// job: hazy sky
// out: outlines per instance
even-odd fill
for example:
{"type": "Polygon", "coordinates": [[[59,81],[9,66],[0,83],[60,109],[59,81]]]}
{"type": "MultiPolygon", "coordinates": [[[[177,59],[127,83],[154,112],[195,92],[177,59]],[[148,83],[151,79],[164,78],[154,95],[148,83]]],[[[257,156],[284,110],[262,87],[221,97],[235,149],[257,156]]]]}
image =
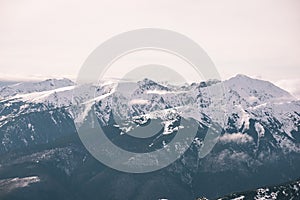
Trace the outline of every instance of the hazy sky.
{"type": "Polygon", "coordinates": [[[39,78],[56,76],[75,77],[84,61],[93,50],[104,41],[117,34],[134,29],[151,27],[169,29],[182,33],[197,42],[209,54],[224,80],[239,73],[272,81],[300,96],[299,86],[300,62],[300,0],[209,0],[205,1],[199,0],[110,0],[86,1],[66,0],[62,1],[56,0],[0,0],[0,79],[16,78],[21,79],[39,78]]]}

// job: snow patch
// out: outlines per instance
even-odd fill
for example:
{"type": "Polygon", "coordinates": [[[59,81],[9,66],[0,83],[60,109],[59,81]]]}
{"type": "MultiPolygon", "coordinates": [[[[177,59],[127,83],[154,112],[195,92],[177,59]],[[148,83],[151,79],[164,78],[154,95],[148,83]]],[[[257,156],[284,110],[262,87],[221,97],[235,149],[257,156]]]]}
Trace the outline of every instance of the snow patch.
{"type": "Polygon", "coordinates": [[[0,180],[0,188],[4,190],[4,192],[10,192],[15,189],[20,188],[26,187],[33,183],[35,183],[40,182],[40,178],[37,176],[29,176],[31,177],[18,178],[20,177],[5,179],[0,180]]]}
{"type": "Polygon", "coordinates": [[[260,123],[256,122],[255,125],[255,129],[258,134],[259,137],[264,137],[265,129],[264,128],[260,123]]]}

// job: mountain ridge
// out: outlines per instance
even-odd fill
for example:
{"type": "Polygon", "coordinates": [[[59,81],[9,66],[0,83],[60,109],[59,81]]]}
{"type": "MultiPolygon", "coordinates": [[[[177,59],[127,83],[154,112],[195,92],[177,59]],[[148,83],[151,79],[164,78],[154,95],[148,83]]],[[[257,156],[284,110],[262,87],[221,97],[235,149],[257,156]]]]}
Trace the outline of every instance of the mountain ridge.
{"type": "MultiPolygon", "coordinates": [[[[155,179],[146,177],[154,183],[167,184],[172,180],[179,192],[184,189],[187,195],[215,197],[234,191],[240,191],[258,186],[282,182],[295,178],[297,170],[300,165],[300,127],[300,102],[284,91],[271,84],[246,77],[237,76],[230,80],[219,82],[191,84],[186,87],[161,85],[149,80],[142,83],[122,84],[118,85],[114,82],[98,85],[87,85],[79,88],[67,81],[58,88],[48,87],[49,83],[44,91],[29,90],[31,93],[15,94],[0,101],[0,154],[6,158],[0,162],[0,173],[6,171],[9,167],[27,165],[38,167],[45,165],[68,181],[79,178],[75,173],[82,170],[94,181],[108,181],[107,177],[121,177],[132,184],[132,188],[137,188],[136,183],[139,180],[131,177],[124,178],[123,173],[116,173],[107,169],[96,161],[92,162],[91,166],[86,166],[86,159],[94,160],[82,145],[78,137],[75,124],[87,118],[92,105],[94,105],[99,122],[117,144],[126,148],[131,143],[127,136],[134,129],[157,120],[161,130],[159,137],[143,146],[136,146],[147,149],[163,148],[170,138],[183,128],[178,122],[178,116],[195,119],[199,125],[199,129],[189,149],[175,162],[168,167],[157,172],[153,172],[155,179]],[[208,128],[213,120],[223,122],[223,130],[215,146],[207,156],[201,158],[201,151],[208,128]],[[224,84],[224,97],[216,100],[212,91],[217,84],[224,84]],[[220,106],[227,112],[221,117],[215,112],[222,112],[215,109],[220,106]],[[120,118],[118,127],[112,119],[112,114],[120,118]],[[20,154],[24,151],[34,151],[25,155],[20,154]],[[96,174],[92,174],[94,167],[98,168],[96,174]],[[92,167],[91,174],[84,170],[92,167]],[[104,176],[103,169],[110,172],[104,176]],[[280,173],[278,177],[272,175],[272,173],[280,173]],[[166,179],[159,174],[165,174],[166,179]],[[76,158],[73,163],[72,158],[76,158]],[[65,138],[74,138],[70,140],[65,138]]],[[[149,189],[149,196],[156,194],[154,190],[149,189]]],[[[177,199],[174,195],[168,193],[169,199],[177,199]]],[[[103,198],[110,199],[101,192],[103,198]]],[[[108,180],[115,183],[117,179],[108,180]]],[[[15,176],[13,172],[9,179],[15,176]]],[[[33,173],[25,176],[32,177],[33,173]]],[[[155,188],[149,181],[150,186],[155,188]]],[[[163,197],[159,195],[154,198],[163,197]]]]}

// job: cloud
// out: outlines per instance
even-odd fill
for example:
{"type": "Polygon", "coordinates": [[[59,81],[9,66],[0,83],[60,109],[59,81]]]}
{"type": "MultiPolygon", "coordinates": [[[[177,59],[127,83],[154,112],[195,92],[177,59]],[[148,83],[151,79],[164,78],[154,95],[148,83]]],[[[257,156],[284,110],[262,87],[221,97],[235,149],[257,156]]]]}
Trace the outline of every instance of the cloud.
{"type": "Polygon", "coordinates": [[[52,78],[58,79],[67,78],[71,80],[75,80],[74,76],[70,75],[48,75],[50,76],[36,74],[28,76],[25,76],[21,74],[10,74],[0,73],[0,81],[42,81],[47,79],[52,78]]]}
{"type": "Polygon", "coordinates": [[[145,105],[149,103],[149,101],[148,100],[140,99],[134,99],[130,101],[129,104],[132,105],[145,105]]]}
{"type": "Polygon", "coordinates": [[[288,91],[289,92],[298,99],[300,99],[300,79],[282,79],[284,80],[280,80],[274,83],[276,84],[276,85],[288,91]]]}
{"type": "Polygon", "coordinates": [[[230,134],[226,133],[224,135],[219,138],[219,142],[220,141],[225,143],[234,142],[239,144],[246,143],[253,141],[253,138],[246,134],[240,133],[234,133],[230,134]]]}
{"type": "Polygon", "coordinates": [[[172,91],[158,90],[149,90],[145,92],[148,94],[156,94],[160,95],[169,94],[173,94],[186,93],[186,91],[172,91]]]}

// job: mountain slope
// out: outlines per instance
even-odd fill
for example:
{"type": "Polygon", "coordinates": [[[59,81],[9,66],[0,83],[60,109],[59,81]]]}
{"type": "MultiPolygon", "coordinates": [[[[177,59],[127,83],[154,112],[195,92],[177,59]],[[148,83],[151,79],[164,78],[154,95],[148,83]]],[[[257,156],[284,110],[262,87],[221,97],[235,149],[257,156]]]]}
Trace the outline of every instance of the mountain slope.
{"type": "MultiPolygon", "coordinates": [[[[68,80],[54,81],[47,81],[28,86],[22,84],[5,87],[0,94],[1,98],[0,103],[0,154],[2,158],[0,162],[0,176],[3,183],[12,180],[27,180],[26,177],[39,177],[40,181],[28,185],[19,190],[37,192],[34,188],[47,183],[51,186],[49,190],[66,184],[71,186],[59,191],[56,195],[65,195],[65,199],[72,198],[85,198],[122,199],[121,191],[126,189],[127,199],[157,199],[161,198],[184,199],[183,194],[189,199],[199,196],[217,197],[235,191],[241,191],[265,185],[274,184],[298,178],[298,170],[300,166],[300,103],[288,93],[268,82],[249,78],[241,74],[223,82],[213,81],[206,83],[195,83],[188,86],[175,86],[165,85],[146,79],[136,83],[106,83],[98,86],[88,85],[78,87],[68,80]],[[181,121],[191,118],[197,122],[199,126],[191,146],[178,160],[169,166],[156,172],[142,175],[131,175],[111,170],[92,158],[80,141],[76,132],[75,124],[80,125],[88,115],[94,105],[100,125],[106,130],[106,135],[117,145],[125,149],[140,152],[163,148],[169,143],[179,130],[185,130],[187,126],[182,126],[181,121]],[[211,152],[203,158],[203,145],[208,128],[214,121],[222,125],[222,132],[211,152]],[[143,141],[132,139],[131,134],[139,134],[139,127],[152,125],[158,134],[143,141]],[[220,100],[214,92],[216,87],[220,86],[224,87],[224,96],[220,100]],[[51,179],[51,176],[59,177],[55,180],[51,179]],[[111,191],[108,195],[105,191],[111,191]]],[[[8,196],[18,192],[10,192],[8,196]]]]}
{"type": "Polygon", "coordinates": [[[0,96],[4,98],[11,97],[18,94],[29,94],[27,93],[46,91],[55,89],[74,85],[74,84],[71,80],[67,79],[63,78],[65,79],[48,79],[44,81],[38,82],[24,82],[13,84],[7,85],[0,88],[0,96]]]}

